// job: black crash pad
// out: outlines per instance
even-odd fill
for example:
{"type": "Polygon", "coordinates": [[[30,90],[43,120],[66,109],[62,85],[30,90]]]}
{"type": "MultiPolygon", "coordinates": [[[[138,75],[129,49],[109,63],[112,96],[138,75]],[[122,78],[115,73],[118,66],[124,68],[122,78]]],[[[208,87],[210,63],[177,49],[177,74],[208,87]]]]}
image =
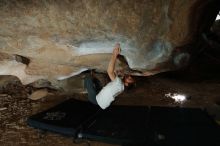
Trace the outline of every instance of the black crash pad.
{"type": "Polygon", "coordinates": [[[147,116],[148,112],[147,107],[135,106],[113,106],[105,110],[103,110],[97,106],[94,105],[89,102],[79,101],[74,99],[70,99],[46,111],[39,113],[28,118],[28,124],[33,127],[43,130],[54,132],[62,134],[76,138],[81,137],[79,138],[101,141],[109,143],[120,144],[142,143],[146,141],[147,135],[147,116]]]}
{"type": "Polygon", "coordinates": [[[150,129],[149,130],[151,134],[151,141],[155,144],[162,146],[166,145],[173,146],[210,146],[208,145],[216,146],[220,146],[220,131],[219,127],[213,119],[204,111],[200,109],[196,108],[162,107],[151,107],[149,119],[150,117],[149,125],[150,129]]]}
{"type": "Polygon", "coordinates": [[[54,107],[45,111],[29,117],[27,122],[30,126],[47,131],[55,132],[75,138],[79,138],[100,141],[108,143],[127,145],[146,145],[157,146],[168,145],[181,146],[210,145],[214,146],[220,143],[219,139],[220,133],[219,126],[210,118],[206,112],[200,109],[181,108],[177,107],[173,108],[165,107],[151,107],[149,108],[145,106],[119,106],[113,105],[105,110],[100,109],[99,107],[88,102],[70,99],[54,107]]]}
{"type": "Polygon", "coordinates": [[[96,116],[96,120],[92,121],[88,121],[88,124],[86,124],[80,133],[81,136],[87,139],[102,141],[104,142],[116,144],[131,144],[131,143],[140,145],[145,143],[147,142],[148,134],[148,129],[147,125],[148,121],[148,108],[143,106],[111,106],[111,107],[96,116]]]}
{"type": "Polygon", "coordinates": [[[27,121],[30,126],[40,129],[48,131],[56,132],[62,134],[75,137],[77,133],[77,132],[81,126],[86,120],[91,118],[100,110],[99,107],[92,104],[88,102],[85,102],[73,99],[69,99],[69,100],[63,102],[52,108],[37,114],[30,117],[29,117],[27,121]]]}

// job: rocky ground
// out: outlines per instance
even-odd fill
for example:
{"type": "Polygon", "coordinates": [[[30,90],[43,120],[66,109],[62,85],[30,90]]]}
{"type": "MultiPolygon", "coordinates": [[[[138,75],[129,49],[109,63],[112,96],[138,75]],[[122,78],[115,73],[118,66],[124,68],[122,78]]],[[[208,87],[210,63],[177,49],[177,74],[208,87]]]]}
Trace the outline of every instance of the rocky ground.
{"type": "MultiPolygon", "coordinates": [[[[135,88],[119,96],[113,104],[130,105],[146,105],[150,106],[154,105],[161,106],[170,106],[191,107],[206,108],[210,114],[214,118],[218,121],[220,121],[220,79],[218,76],[219,72],[216,71],[212,73],[208,72],[205,73],[203,69],[198,69],[198,71],[193,73],[189,70],[187,70],[176,72],[164,73],[150,77],[136,77],[137,83],[135,88]],[[178,103],[168,97],[164,96],[168,93],[177,93],[186,95],[188,97],[186,101],[182,103],[178,103]]],[[[49,92],[47,96],[37,100],[33,100],[29,99],[31,93],[40,90],[29,85],[24,87],[18,80],[15,79],[11,82],[3,84],[0,90],[0,145],[4,146],[64,146],[87,145],[87,143],[77,144],[73,143],[73,139],[56,134],[50,133],[42,133],[35,129],[28,126],[26,122],[27,117],[31,115],[49,108],[69,98],[74,98],[82,100],[86,100],[86,94],[73,93],[69,94],[59,91],[49,89],[45,89],[49,92]]],[[[97,142],[88,142],[93,146],[107,146],[110,144],[106,144],[97,142]]]]}
{"type": "MultiPolygon", "coordinates": [[[[74,144],[73,139],[50,133],[44,134],[39,131],[28,126],[26,122],[28,116],[38,112],[46,109],[59,103],[64,100],[69,99],[67,98],[79,97],[75,95],[69,96],[59,95],[61,94],[56,92],[54,96],[48,96],[39,100],[35,101],[31,100],[27,98],[31,87],[22,86],[19,82],[14,82],[17,84],[9,84],[4,88],[2,90],[0,96],[0,126],[1,124],[0,131],[1,135],[0,136],[0,145],[3,146],[44,146],[42,145],[49,146],[65,146],[84,145],[86,144],[74,144]]],[[[103,144],[94,142],[93,142],[93,144],[98,146],[103,144]]],[[[36,90],[35,88],[31,90],[36,90]]]]}

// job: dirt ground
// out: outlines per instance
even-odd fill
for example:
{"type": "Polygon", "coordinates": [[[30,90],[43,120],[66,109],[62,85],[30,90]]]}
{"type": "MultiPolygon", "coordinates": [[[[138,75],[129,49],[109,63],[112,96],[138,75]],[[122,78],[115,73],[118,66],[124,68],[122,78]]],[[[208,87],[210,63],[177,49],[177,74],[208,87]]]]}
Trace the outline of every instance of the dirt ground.
{"type": "MultiPolygon", "coordinates": [[[[210,115],[217,120],[220,121],[220,83],[219,72],[215,71],[212,73],[209,72],[205,74],[201,68],[198,72],[184,71],[165,73],[149,77],[136,77],[137,83],[135,88],[125,93],[121,94],[113,104],[128,105],[169,106],[191,107],[206,108],[210,115]],[[188,97],[186,101],[182,103],[177,103],[172,99],[164,96],[168,93],[177,93],[186,95],[188,97]]],[[[3,146],[82,146],[87,145],[86,143],[78,144],[73,143],[73,139],[71,138],[62,136],[58,134],[48,133],[43,133],[27,125],[26,121],[28,116],[29,116],[49,108],[69,98],[74,98],[82,100],[87,100],[86,94],[81,94],[77,93],[69,95],[60,92],[52,91],[54,95],[51,95],[35,101],[28,99],[28,95],[31,90],[36,90],[29,86],[24,86],[17,82],[12,82],[1,89],[0,96],[0,145],[3,146]]],[[[111,145],[98,142],[90,141],[90,145],[95,146],[109,146],[111,145]]]]}

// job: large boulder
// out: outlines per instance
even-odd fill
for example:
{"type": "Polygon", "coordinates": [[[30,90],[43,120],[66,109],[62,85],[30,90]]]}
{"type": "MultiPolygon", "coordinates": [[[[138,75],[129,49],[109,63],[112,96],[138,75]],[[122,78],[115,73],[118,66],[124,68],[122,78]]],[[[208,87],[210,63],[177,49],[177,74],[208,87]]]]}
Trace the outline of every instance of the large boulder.
{"type": "MultiPolygon", "coordinates": [[[[145,0],[73,0],[41,1],[31,0],[27,1],[5,0],[0,0],[0,53],[9,57],[0,57],[0,75],[14,75],[18,77],[23,84],[28,84],[40,79],[53,80],[62,80],[78,74],[92,68],[105,73],[115,42],[121,43],[121,58],[117,64],[117,69],[124,69],[136,75],[149,75],[182,67],[188,62],[190,55],[186,50],[175,49],[188,43],[195,38],[195,34],[201,33],[200,29],[192,31],[192,28],[197,28],[197,23],[203,22],[201,18],[203,13],[209,5],[215,3],[215,0],[204,1],[202,0],[159,0],[155,1],[145,0]]],[[[210,23],[213,19],[208,19],[210,23]]],[[[210,26],[206,25],[204,29],[210,26]]]]}

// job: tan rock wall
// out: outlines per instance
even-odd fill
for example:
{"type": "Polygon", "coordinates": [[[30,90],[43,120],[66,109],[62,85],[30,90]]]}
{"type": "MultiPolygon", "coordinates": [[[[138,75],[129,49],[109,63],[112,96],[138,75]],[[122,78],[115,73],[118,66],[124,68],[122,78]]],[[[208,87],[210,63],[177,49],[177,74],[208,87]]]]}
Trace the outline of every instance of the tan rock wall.
{"type": "MultiPolygon", "coordinates": [[[[195,3],[203,3],[203,1],[197,0],[136,0],[56,0],[44,0],[40,1],[32,0],[27,1],[23,0],[19,1],[13,0],[0,0],[0,52],[12,55],[19,55],[29,59],[31,63],[24,65],[23,71],[28,75],[56,79],[69,77],[89,68],[95,68],[101,71],[105,71],[114,45],[117,41],[121,43],[122,51],[121,53],[125,58],[130,68],[144,72],[155,69],[159,72],[181,66],[181,64],[174,64],[172,53],[175,47],[185,44],[192,36],[189,28],[191,19],[189,19],[192,12],[191,10],[195,3]]],[[[127,68],[126,63],[118,61],[118,68],[127,68]]]]}

